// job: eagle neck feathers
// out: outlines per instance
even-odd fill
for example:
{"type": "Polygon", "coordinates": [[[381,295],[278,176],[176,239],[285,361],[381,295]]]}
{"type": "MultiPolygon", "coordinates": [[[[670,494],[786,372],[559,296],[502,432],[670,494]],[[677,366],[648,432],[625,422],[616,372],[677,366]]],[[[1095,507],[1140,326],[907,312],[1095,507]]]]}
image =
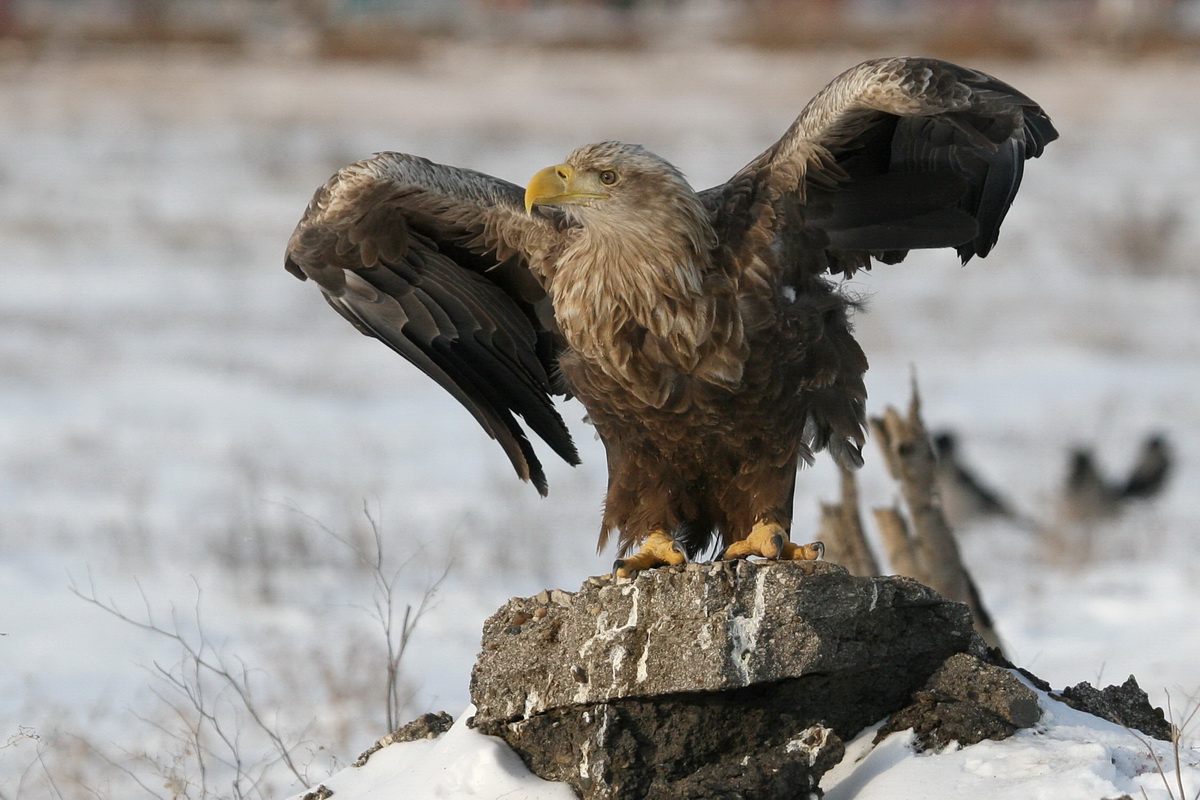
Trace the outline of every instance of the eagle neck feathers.
{"type": "Polygon", "coordinates": [[[566,237],[549,283],[556,319],[574,355],[650,406],[663,407],[687,378],[731,388],[740,382],[746,347],[731,281],[713,265],[716,236],[697,198],[681,198],[663,213],[645,212],[636,216],[609,217],[586,208],[564,232],[566,237]]]}

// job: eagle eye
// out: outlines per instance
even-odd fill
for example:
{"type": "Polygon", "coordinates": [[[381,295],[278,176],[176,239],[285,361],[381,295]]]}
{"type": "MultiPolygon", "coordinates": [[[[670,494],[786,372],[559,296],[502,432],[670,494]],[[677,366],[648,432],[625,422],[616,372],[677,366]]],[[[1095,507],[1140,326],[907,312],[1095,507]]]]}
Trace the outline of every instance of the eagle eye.
{"type": "Polygon", "coordinates": [[[602,184],[610,186],[618,182],[618,174],[613,170],[604,170],[599,173],[599,179],[602,184]]]}

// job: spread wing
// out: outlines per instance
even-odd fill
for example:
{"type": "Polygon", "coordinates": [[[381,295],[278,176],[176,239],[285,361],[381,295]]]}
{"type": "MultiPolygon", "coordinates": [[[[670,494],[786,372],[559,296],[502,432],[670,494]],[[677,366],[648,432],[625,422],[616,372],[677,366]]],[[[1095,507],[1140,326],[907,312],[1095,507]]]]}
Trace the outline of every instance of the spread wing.
{"type": "Polygon", "coordinates": [[[543,495],[547,489],[543,470],[515,414],[569,463],[579,463],[573,442],[550,396],[563,390],[554,383],[556,335],[544,290],[528,268],[529,255],[546,237],[548,220],[524,214],[522,188],[477,172],[440,165],[405,154],[383,153],[343,168],[318,190],[288,243],[285,265],[295,276],[316,281],[330,305],[364,334],[378,338],[436,381],[472,413],[484,430],[501,444],[521,478],[533,481],[543,495]]]}
{"type": "Polygon", "coordinates": [[[807,324],[822,332],[806,343],[805,370],[822,378],[809,389],[805,436],[814,450],[828,448],[840,464],[860,465],[865,394],[862,376],[867,362],[841,315],[823,316],[813,310],[831,291],[819,275],[869,268],[873,259],[896,264],[912,249],[954,247],[963,262],[990,252],[1022,178],[1025,159],[1038,156],[1058,135],[1045,112],[1030,98],[991,76],[932,58],[891,58],[868,61],[841,74],[811,100],[780,140],[726,182],[701,194],[738,283],[741,303],[750,327],[765,331],[780,323],[778,295],[794,297],[788,315],[813,318],[807,324]]]}
{"type": "Polygon", "coordinates": [[[724,184],[703,194],[726,245],[746,254],[767,245],[802,258],[804,271],[846,273],[870,266],[870,258],[895,264],[912,249],[954,247],[964,263],[974,256],[986,256],[995,243],[1002,222],[1021,182],[1025,159],[1036,157],[1059,135],[1042,109],[1030,98],[989,75],[935,59],[891,58],[867,61],[837,77],[809,103],[779,141],[724,184]]]}

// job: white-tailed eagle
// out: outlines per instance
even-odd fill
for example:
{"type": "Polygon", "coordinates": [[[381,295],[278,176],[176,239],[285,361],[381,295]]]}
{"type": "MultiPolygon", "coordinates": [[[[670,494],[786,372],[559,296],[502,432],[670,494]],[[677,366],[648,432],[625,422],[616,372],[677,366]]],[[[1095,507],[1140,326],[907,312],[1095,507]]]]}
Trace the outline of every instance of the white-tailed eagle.
{"type": "Polygon", "coordinates": [[[319,285],[330,305],[362,332],[389,345],[450,392],[503,447],[519,476],[546,492],[546,477],[517,416],[567,462],[577,463],[576,449],[551,399],[570,395],[582,402],[606,449],[609,475],[600,542],[619,532],[619,574],[693,557],[719,541],[726,557],[813,558],[820,550],[789,542],[797,464],[826,449],[842,464],[861,465],[867,360],[851,334],[848,300],[829,277],[901,261],[912,249],[953,247],[963,261],[989,253],[1020,183],[1025,163],[1058,135],[1042,108],[1017,90],[982,72],[927,58],[885,58],[866,62],[838,76],[810,102],[780,140],[721,185],[696,193],[676,167],[639,146],[609,141],[579,147],[560,164],[537,173],[526,188],[483,174],[389,151],[344,167],[317,191],[288,244],[286,269],[319,285]]]}

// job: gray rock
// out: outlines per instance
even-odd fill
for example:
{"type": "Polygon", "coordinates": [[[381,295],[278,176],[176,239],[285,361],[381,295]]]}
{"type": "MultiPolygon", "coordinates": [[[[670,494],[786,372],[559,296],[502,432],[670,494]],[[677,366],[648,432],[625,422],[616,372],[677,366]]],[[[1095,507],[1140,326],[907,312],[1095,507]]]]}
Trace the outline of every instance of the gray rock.
{"type": "Polygon", "coordinates": [[[912,580],[900,577],[855,578],[836,565],[822,562],[756,562],[717,562],[699,570],[676,567],[643,572],[631,580],[590,582],[560,603],[539,603],[537,598],[512,599],[484,624],[483,649],[472,673],[471,690],[478,724],[519,720],[553,709],[634,697],[650,697],[679,692],[722,691],[809,675],[910,667],[915,660],[927,668],[918,685],[950,654],[965,651],[976,642],[967,608],[912,580]]]}
{"type": "MultiPolygon", "coordinates": [[[[841,760],[844,750],[841,738],[828,727],[811,723],[821,687],[794,682],[718,693],[690,693],[635,700],[629,699],[546,712],[519,722],[485,727],[484,731],[502,736],[534,772],[545,779],[569,783],[582,798],[620,800],[736,797],[742,800],[793,800],[808,793],[819,798],[818,783],[822,774],[841,760]]],[[[825,702],[846,701],[845,695],[825,696],[825,702]]]]}
{"type": "Polygon", "coordinates": [[[854,577],[835,565],[819,562],[740,562],[664,568],[642,573],[631,580],[591,579],[575,594],[512,600],[485,623],[482,651],[472,675],[471,692],[477,711],[473,724],[486,733],[502,736],[540,777],[569,782],[584,798],[773,798],[820,797],[819,776],[840,759],[842,741],[903,706],[951,654],[983,651],[966,608],[905,577],[854,577]]]}
{"type": "Polygon", "coordinates": [[[1166,719],[1161,708],[1152,707],[1146,694],[1131,674],[1124,684],[1109,686],[1099,690],[1086,681],[1065,689],[1055,696],[1072,707],[1100,717],[1164,741],[1172,741],[1172,725],[1166,719]]]}
{"type": "Polygon", "coordinates": [[[453,724],[453,717],[445,711],[434,713],[426,713],[400,727],[395,731],[379,739],[353,762],[353,766],[358,767],[364,766],[373,754],[388,745],[402,743],[424,739],[434,739],[449,730],[453,724]]]}
{"type": "Polygon", "coordinates": [[[894,731],[914,729],[919,750],[941,750],[952,742],[966,746],[988,739],[1005,739],[1020,729],[1030,727],[1040,719],[1041,713],[1035,692],[1022,683],[1012,671],[986,663],[972,655],[964,653],[950,657],[914,696],[912,703],[891,716],[875,737],[877,742],[894,731]]]}

